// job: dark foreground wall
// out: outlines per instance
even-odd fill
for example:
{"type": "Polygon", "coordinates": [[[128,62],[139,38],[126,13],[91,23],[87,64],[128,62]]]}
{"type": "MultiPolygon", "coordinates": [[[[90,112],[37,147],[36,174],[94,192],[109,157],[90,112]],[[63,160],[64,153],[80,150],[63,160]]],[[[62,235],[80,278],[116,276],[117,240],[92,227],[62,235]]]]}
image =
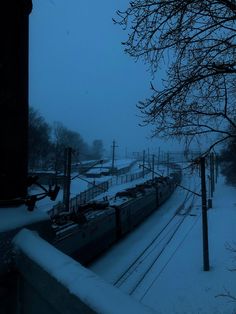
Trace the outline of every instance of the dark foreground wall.
{"type": "Polygon", "coordinates": [[[1,40],[0,59],[0,105],[1,109],[0,120],[0,139],[1,151],[0,174],[0,201],[22,197],[26,196],[27,188],[26,182],[27,178],[27,160],[28,150],[27,146],[28,114],[28,17],[32,7],[31,0],[6,0],[0,2],[0,36],[1,40]]]}

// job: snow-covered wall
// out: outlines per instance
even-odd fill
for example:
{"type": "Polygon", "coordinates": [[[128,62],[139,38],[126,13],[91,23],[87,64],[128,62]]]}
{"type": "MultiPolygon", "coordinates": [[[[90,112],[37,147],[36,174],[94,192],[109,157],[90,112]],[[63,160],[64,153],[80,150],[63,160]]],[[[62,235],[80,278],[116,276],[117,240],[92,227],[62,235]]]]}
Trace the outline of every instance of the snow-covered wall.
{"type": "Polygon", "coordinates": [[[155,312],[136,301],[116,288],[107,283],[89,270],[83,267],[78,263],[49,244],[33,232],[23,228],[16,236],[13,241],[16,248],[16,263],[21,275],[20,284],[20,302],[23,309],[22,313],[26,314],[37,313],[51,314],[58,313],[77,313],[128,314],[132,313],[139,314],[150,314],[155,312]]]}
{"type": "Polygon", "coordinates": [[[15,208],[1,208],[0,213],[0,276],[6,273],[11,269],[12,265],[12,240],[17,233],[23,228],[27,228],[31,230],[36,230],[39,235],[49,241],[53,239],[54,234],[48,214],[45,213],[38,210],[31,212],[27,211],[26,206],[15,208]]]}

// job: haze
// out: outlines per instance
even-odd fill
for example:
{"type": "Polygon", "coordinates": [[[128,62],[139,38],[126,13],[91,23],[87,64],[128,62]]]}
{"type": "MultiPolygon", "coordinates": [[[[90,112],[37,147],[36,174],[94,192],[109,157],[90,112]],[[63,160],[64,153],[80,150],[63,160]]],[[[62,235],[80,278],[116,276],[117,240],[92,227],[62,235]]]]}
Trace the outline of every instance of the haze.
{"type": "Polygon", "coordinates": [[[118,150],[121,155],[125,152],[140,151],[144,149],[157,150],[160,145],[166,149],[168,146],[157,140],[150,140],[150,127],[139,127],[141,122],[140,113],[136,107],[137,102],[149,96],[149,91],[151,76],[142,62],[135,63],[129,56],[124,54],[121,42],[126,39],[127,33],[118,26],[113,24],[112,18],[115,17],[115,11],[126,7],[130,1],[124,0],[83,1],[73,0],[35,0],[33,10],[30,19],[30,105],[38,109],[48,122],[60,121],[69,128],[79,132],[86,141],[90,143],[95,139],[102,139],[108,152],[114,138],[119,146],[118,150]]]}

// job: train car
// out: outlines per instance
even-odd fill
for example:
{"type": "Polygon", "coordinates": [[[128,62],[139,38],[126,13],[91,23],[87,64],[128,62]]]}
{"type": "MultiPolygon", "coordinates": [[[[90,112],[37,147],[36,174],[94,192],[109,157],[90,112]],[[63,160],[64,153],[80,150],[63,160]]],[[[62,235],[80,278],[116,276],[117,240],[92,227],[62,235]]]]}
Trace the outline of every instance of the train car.
{"type": "Polygon", "coordinates": [[[139,224],[162,204],[167,200],[181,179],[181,173],[177,168],[176,171],[172,173],[167,177],[158,177],[153,180],[149,180],[132,188],[117,193],[113,199],[108,202],[89,203],[77,209],[77,213],[65,214],[60,217],[56,217],[54,227],[56,235],[54,245],[63,252],[71,256],[83,264],[86,264],[92,260],[98,255],[123,236],[129,232],[139,224]]]}
{"type": "Polygon", "coordinates": [[[159,177],[152,180],[147,180],[144,184],[136,185],[136,187],[117,193],[115,199],[109,204],[116,209],[117,235],[118,238],[126,234],[127,233],[140,223],[155,210],[168,199],[171,194],[174,190],[176,186],[178,179],[177,175],[174,174],[169,177],[159,177]]]}
{"type": "Polygon", "coordinates": [[[108,207],[106,209],[100,210],[89,210],[84,214],[85,220],[81,223],[76,223],[70,220],[62,226],[58,227],[56,226],[54,227],[56,236],[55,238],[54,245],[63,252],[71,256],[77,260],[84,264],[91,260],[98,255],[116,241],[116,228],[115,209],[108,207]]]}
{"type": "Polygon", "coordinates": [[[130,196],[125,192],[130,193],[130,189],[116,195],[115,199],[110,202],[110,206],[114,207],[116,210],[117,234],[118,238],[125,234],[131,230],[147,217],[157,206],[156,199],[156,192],[155,188],[151,186],[146,186],[141,191],[140,187],[133,188],[130,196]]]}
{"type": "Polygon", "coordinates": [[[159,206],[165,202],[169,197],[173,191],[173,188],[172,181],[167,177],[160,182],[158,187],[157,189],[159,204],[159,206]]]}

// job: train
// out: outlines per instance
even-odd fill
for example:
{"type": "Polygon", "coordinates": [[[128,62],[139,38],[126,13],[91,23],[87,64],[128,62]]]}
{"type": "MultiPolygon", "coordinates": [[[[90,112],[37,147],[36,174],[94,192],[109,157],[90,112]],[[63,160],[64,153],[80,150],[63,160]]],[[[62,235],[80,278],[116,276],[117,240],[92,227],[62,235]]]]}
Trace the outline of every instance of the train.
{"type": "Polygon", "coordinates": [[[66,254],[72,257],[84,265],[87,265],[112,245],[118,241],[132,230],[157,209],[167,200],[180,182],[182,175],[180,167],[173,165],[171,173],[167,176],[161,176],[148,180],[143,183],[119,192],[111,199],[104,199],[101,201],[94,201],[80,206],[70,213],[66,212],[55,215],[52,219],[52,226],[54,235],[52,243],[54,246],[66,254]]]}

